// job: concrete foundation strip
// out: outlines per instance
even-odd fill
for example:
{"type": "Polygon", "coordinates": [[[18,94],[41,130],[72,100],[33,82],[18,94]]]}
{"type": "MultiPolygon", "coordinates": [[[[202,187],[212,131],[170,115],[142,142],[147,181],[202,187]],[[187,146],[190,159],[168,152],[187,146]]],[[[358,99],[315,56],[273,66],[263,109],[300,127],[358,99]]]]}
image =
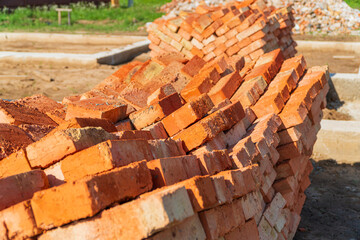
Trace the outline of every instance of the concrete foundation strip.
{"type": "Polygon", "coordinates": [[[312,50],[310,49],[317,50],[321,49],[324,50],[328,50],[326,49],[332,50],[351,51],[360,54],[360,42],[348,42],[328,41],[296,41],[298,45],[298,49],[304,48],[307,49],[312,50]]]}
{"type": "Polygon", "coordinates": [[[321,122],[321,129],[316,137],[318,138],[314,146],[314,156],[318,155],[322,157],[334,159],[339,163],[343,163],[352,164],[360,162],[360,121],[350,121],[328,120],[323,119],[321,122]]]}
{"type": "Polygon", "coordinates": [[[37,62],[35,63],[43,62],[56,64],[61,63],[61,64],[78,65],[90,65],[98,63],[103,64],[114,65],[123,63],[128,61],[140,54],[149,50],[148,48],[150,41],[145,39],[144,41],[136,42],[121,48],[113,49],[110,51],[101,52],[93,54],[82,54],[60,53],[45,53],[23,52],[0,52],[0,61],[13,62],[20,63],[37,62]]]}

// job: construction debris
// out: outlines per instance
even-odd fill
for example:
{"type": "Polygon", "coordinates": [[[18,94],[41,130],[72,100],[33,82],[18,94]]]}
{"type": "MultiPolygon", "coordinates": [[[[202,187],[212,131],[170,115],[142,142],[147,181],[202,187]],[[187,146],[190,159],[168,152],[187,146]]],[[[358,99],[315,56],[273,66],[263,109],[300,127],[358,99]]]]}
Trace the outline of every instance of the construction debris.
{"type": "MultiPolygon", "coordinates": [[[[321,0],[317,1],[303,0],[267,0],[267,5],[276,7],[277,8],[292,6],[294,10],[295,26],[292,32],[299,34],[328,34],[333,35],[359,33],[360,23],[360,10],[351,8],[342,0],[321,0]]],[[[194,11],[199,5],[203,5],[205,3],[209,6],[214,6],[221,4],[225,4],[232,1],[224,1],[214,0],[202,1],[198,0],[194,1],[180,0],[174,0],[162,6],[161,10],[167,13],[167,17],[172,17],[181,16],[183,12],[194,11]]]]}

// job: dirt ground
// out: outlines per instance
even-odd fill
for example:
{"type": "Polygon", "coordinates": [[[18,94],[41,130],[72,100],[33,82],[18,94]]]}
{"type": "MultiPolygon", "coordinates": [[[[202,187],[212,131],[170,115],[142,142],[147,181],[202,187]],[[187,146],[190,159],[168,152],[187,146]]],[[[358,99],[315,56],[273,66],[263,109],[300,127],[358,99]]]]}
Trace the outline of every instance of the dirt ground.
{"type": "Polygon", "coordinates": [[[311,182],[311,186],[305,191],[307,198],[301,214],[301,220],[298,231],[294,239],[299,240],[360,240],[360,163],[353,166],[346,164],[337,164],[332,160],[321,160],[317,162],[313,161],[314,169],[310,176],[311,182]]]}
{"type": "MultiPolygon", "coordinates": [[[[86,92],[117,70],[120,66],[99,65],[83,67],[77,67],[53,65],[10,64],[0,62],[0,98],[7,99],[16,99],[41,93],[55,100],[60,101],[66,96],[74,95],[86,92]]],[[[145,62],[148,58],[148,54],[142,54],[134,59],[145,62]]]]}
{"type": "Polygon", "coordinates": [[[0,45],[0,51],[4,51],[27,52],[41,52],[68,53],[87,54],[91,54],[104,51],[108,51],[115,48],[119,48],[124,46],[129,43],[121,43],[114,45],[91,45],[77,44],[63,43],[59,44],[39,42],[2,42],[0,45]]]}

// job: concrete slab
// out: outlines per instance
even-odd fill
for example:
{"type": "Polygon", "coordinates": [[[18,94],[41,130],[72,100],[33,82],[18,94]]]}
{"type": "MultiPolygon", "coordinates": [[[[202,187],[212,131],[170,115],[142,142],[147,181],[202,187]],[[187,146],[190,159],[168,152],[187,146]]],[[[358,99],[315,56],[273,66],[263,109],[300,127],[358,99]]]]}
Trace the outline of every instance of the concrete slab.
{"type": "Polygon", "coordinates": [[[331,74],[331,78],[337,93],[339,97],[342,101],[351,101],[360,100],[359,89],[360,91],[360,74],[334,73],[336,74],[331,74]]]}
{"type": "Polygon", "coordinates": [[[318,51],[319,49],[324,50],[331,50],[352,51],[352,52],[360,54],[360,42],[348,42],[328,41],[304,41],[298,40],[300,41],[296,41],[298,45],[297,48],[298,50],[305,49],[309,50],[313,49],[318,51]]]}
{"type": "Polygon", "coordinates": [[[78,34],[70,34],[48,33],[16,33],[2,32],[0,35],[0,42],[6,42],[25,41],[36,42],[59,43],[59,42],[66,43],[73,43],[80,44],[78,43],[87,44],[118,44],[120,43],[125,44],[129,44],[133,43],[137,41],[142,41],[148,38],[145,36],[138,36],[116,35],[100,35],[78,34]]]}
{"type": "Polygon", "coordinates": [[[323,119],[321,122],[321,129],[317,136],[317,140],[314,146],[314,153],[315,159],[320,155],[322,159],[327,158],[336,160],[339,163],[343,163],[352,164],[360,162],[360,121],[349,121],[327,120],[323,119]]]}
{"type": "Polygon", "coordinates": [[[140,54],[149,50],[148,45],[149,47],[150,40],[143,40],[145,41],[136,42],[121,48],[110,50],[112,51],[101,52],[94,54],[82,54],[60,53],[47,53],[25,52],[0,52],[0,61],[10,62],[17,63],[39,63],[56,64],[60,64],[76,66],[84,66],[93,65],[98,63],[102,64],[115,65],[123,63],[128,61],[140,54]]]}

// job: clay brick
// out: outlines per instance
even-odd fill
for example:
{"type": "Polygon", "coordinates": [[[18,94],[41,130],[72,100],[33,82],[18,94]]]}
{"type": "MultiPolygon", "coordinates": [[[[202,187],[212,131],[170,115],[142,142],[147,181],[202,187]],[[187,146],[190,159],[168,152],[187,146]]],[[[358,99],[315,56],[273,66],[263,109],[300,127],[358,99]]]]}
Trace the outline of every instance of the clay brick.
{"type": "Polygon", "coordinates": [[[119,131],[113,134],[117,136],[119,140],[123,140],[132,139],[132,140],[137,139],[151,140],[154,139],[150,132],[151,131],[141,130],[130,130],[126,131],[119,131]]]}
{"type": "Polygon", "coordinates": [[[223,224],[224,219],[222,214],[219,209],[220,208],[214,208],[209,210],[205,211],[199,213],[199,217],[206,234],[206,239],[210,239],[214,240],[219,238],[221,235],[220,228],[220,224],[223,224]]]}
{"type": "Polygon", "coordinates": [[[61,162],[61,169],[66,181],[71,181],[79,179],[89,175],[91,175],[107,171],[119,167],[125,166],[131,163],[143,160],[150,160],[154,159],[148,143],[146,140],[116,140],[114,141],[110,141],[102,142],[96,145],[66,157],[61,162]]]}
{"type": "Polygon", "coordinates": [[[248,220],[251,218],[252,218],[260,211],[262,211],[262,207],[261,205],[260,198],[262,198],[261,193],[257,192],[252,192],[246,195],[241,198],[241,201],[243,208],[245,219],[248,220]]]}
{"type": "Polygon", "coordinates": [[[240,76],[238,71],[236,71],[220,79],[214,87],[210,89],[209,95],[211,99],[215,105],[228,98],[230,99],[231,97],[236,91],[241,84],[243,80],[240,76]]]}
{"type": "Polygon", "coordinates": [[[116,123],[115,126],[117,131],[123,131],[130,130],[134,130],[134,128],[132,124],[130,119],[125,119],[123,120],[122,120],[116,123]]]}
{"type": "Polygon", "coordinates": [[[90,128],[72,128],[64,130],[57,131],[52,134],[50,134],[40,140],[29,145],[26,149],[27,156],[31,167],[40,167],[44,168],[50,165],[55,163],[63,158],[68,155],[72,154],[76,152],[92,146],[100,142],[115,138],[114,136],[108,133],[101,128],[90,128]]]}
{"type": "Polygon", "coordinates": [[[200,119],[204,117],[207,112],[214,106],[211,100],[207,94],[204,94],[199,97],[187,103],[163,119],[162,122],[169,136],[172,136],[193,123],[200,119]]]}
{"type": "Polygon", "coordinates": [[[94,118],[73,118],[66,121],[65,121],[58,126],[55,131],[58,130],[63,130],[71,128],[75,128],[94,127],[100,127],[104,129],[105,131],[110,132],[114,132],[118,131],[114,125],[113,123],[106,119],[94,118]]]}
{"type": "Polygon", "coordinates": [[[216,191],[213,183],[211,178],[208,176],[197,176],[179,183],[178,184],[179,186],[183,186],[187,189],[193,208],[195,212],[197,212],[211,208],[215,207],[219,204],[216,197],[216,191]]]}
{"type": "Polygon", "coordinates": [[[212,175],[227,169],[231,169],[231,163],[228,155],[227,150],[220,150],[218,151],[206,152],[202,154],[198,155],[200,161],[200,165],[201,171],[203,175],[212,175]]]}
{"type": "Polygon", "coordinates": [[[232,195],[226,184],[224,176],[216,175],[212,176],[211,177],[212,181],[214,185],[216,194],[216,198],[218,199],[220,205],[221,204],[228,203],[232,202],[232,195]]]}
{"type": "MultiPolygon", "coordinates": [[[[278,192],[283,193],[291,192],[295,192],[297,191],[297,187],[298,183],[296,181],[294,176],[290,176],[286,178],[276,181],[273,185],[274,189],[278,192]]],[[[285,199],[285,196],[284,197],[285,199]]]]}
{"type": "Polygon", "coordinates": [[[131,114],[130,115],[131,122],[132,122],[136,129],[141,129],[161,120],[165,117],[173,112],[182,106],[182,103],[180,98],[178,94],[176,93],[175,93],[171,95],[164,98],[157,103],[148,107],[142,109],[138,111],[131,114]]]}
{"type": "Polygon", "coordinates": [[[166,158],[158,159],[147,162],[147,166],[149,169],[152,177],[153,183],[153,187],[156,188],[173,185],[174,184],[187,179],[187,174],[182,164],[182,158],[175,157],[173,158],[166,158]]]}
{"type": "Polygon", "coordinates": [[[196,176],[201,176],[202,174],[200,167],[199,159],[195,156],[191,155],[184,155],[177,158],[181,158],[183,166],[187,175],[187,177],[188,179],[196,176]]]}
{"type": "Polygon", "coordinates": [[[174,93],[176,93],[176,91],[172,85],[173,84],[165,84],[155,91],[149,96],[148,95],[147,101],[147,105],[151,105],[159,101],[165,97],[170,95],[174,93]]]}
{"type": "Polygon", "coordinates": [[[237,123],[225,133],[225,136],[226,144],[231,147],[237,144],[243,137],[246,133],[245,125],[243,120],[242,120],[237,123]]]}
{"type": "Polygon", "coordinates": [[[4,210],[0,212],[0,225],[4,225],[6,228],[6,234],[0,234],[4,239],[27,239],[35,236],[41,233],[41,231],[36,225],[36,224],[29,201],[23,201],[4,210]]]}
{"type": "Polygon", "coordinates": [[[49,187],[49,184],[45,174],[42,170],[31,170],[33,171],[26,172],[0,179],[0,211],[13,205],[25,200],[31,199],[35,192],[40,191],[49,187]]]}
{"type": "Polygon", "coordinates": [[[225,179],[227,187],[230,189],[233,198],[238,198],[247,194],[247,190],[246,185],[247,183],[244,182],[244,178],[243,175],[242,170],[227,170],[229,171],[224,171],[217,174],[219,176],[223,176],[225,179]]]}
{"type": "Polygon", "coordinates": [[[280,161],[293,158],[300,156],[303,152],[304,151],[304,147],[301,141],[295,141],[297,142],[293,142],[283,145],[279,146],[277,149],[280,155],[279,161],[280,161]]]}
{"type": "Polygon", "coordinates": [[[260,222],[258,226],[258,228],[260,239],[278,240],[278,234],[275,229],[271,227],[271,226],[265,218],[263,217],[260,222]]]}
{"type": "Polygon", "coordinates": [[[66,183],[60,186],[51,188],[47,190],[41,191],[36,193],[31,200],[31,204],[37,225],[44,229],[48,229],[68,223],[72,221],[87,217],[91,217],[104,208],[115,202],[133,198],[151,189],[152,185],[150,172],[146,166],[146,161],[138,162],[106,173],[93,176],[80,181],[66,183]]]}
{"type": "Polygon", "coordinates": [[[173,157],[178,156],[186,155],[181,143],[182,142],[171,139],[159,139],[155,140],[149,140],[148,142],[154,159],[163,158],[173,157]]]}
{"type": "Polygon", "coordinates": [[[195,56],[180,70],[183,72],[187,74],[192,77],[194,77],[202,68],[206,63],[203,59],[197,56],[195,56]]]}
{"type": "Polygon", "coordinates": [[[239,228],[239,234],[237,239],[241,239],[256,240],[260,240],[256,222],[252,217],[252,219],[248,220],[243,226],[239,228]]]}
{"type": "Polygon", "coordinates": [[[81,100],[77,102],[72,102],[67,105],[67,111],[65,121],[75,117],[91,118],[95,118],[106,119],[114,123],[125,118],[126,114],[127,107],[126,105],[122,105],[117,101],[104,100],[99,98],[93,98],[91,99],[81,100]]]}
{"type": "Polygon", "coordinates": [[[74,232],[81,234],[80,237],[91,240],[99,239],[99,237],[107,239],[136,239],[148,237],[164,229],[169,228],[183,221],[194,214],[186,189],[182,187],[171,186],[146,194],[142,195],[139,199],[111,208],[102,212],[99,217],[87,219],[73,223],[63,228],[59,228],[47,232],[40,237],[41,240],[48,239],[58,239],[59,237],[63,239],[70,239],[74,236],[74,232]],[[87,229],[87,231],[83,231],[80,229],[87,229]]]}
{"type": "Polygon", "coordinates": [[[31,168],[26,155],[25,151],[22,149],[18,151],[14,153],[13,153],[6,158],[5,158],[0,161],[0,178],[2,178],[17,174],[26,172],[31,171],[31,168]]]}
{"type": "Polygon", "coordinates": [[[27,124],[45,125],[58,126],[55,122],[45,114],[36,109],[23,105],[19,103],[15,103],[2,100],[0,100],[0,123],[5,123],[14,125],[27,124]]]}
{"type": "Polygon", "coordinates": [[[215,67],[211,67],[202,71],[198,74],[194,76],[194,77],[185,87],[181,92],[181,96],[188,102],[204,93],[207,93],[218,81],[221,77],[219,73],[215,67]]]}
{"type": "Polygon", "coordinates": [[[158,122],[142,129],[145,130],[150,131],[150,132],[154,139],[165,139],[169,137],[166,131],[162,122],[158,122]]]}
{"type": "Polygon", "coordinates": [[[64,183],[65,183],[65,178],[61,169],[61,162],[59,162],[45,169],[44,170],[49,182],[49,186],[51,187],[58,186],[64,183]]]}
{"type": "Polygon", "coordinates": [[[205,232],[202,226],[199,218],[197,214],[195,214],[195,215],[174,226],[154,235],[147,239],[152,240],[161,240],[165,239],[169,240],[182,239],[190,239],[205,240],[206,238],[205,232]]]}

